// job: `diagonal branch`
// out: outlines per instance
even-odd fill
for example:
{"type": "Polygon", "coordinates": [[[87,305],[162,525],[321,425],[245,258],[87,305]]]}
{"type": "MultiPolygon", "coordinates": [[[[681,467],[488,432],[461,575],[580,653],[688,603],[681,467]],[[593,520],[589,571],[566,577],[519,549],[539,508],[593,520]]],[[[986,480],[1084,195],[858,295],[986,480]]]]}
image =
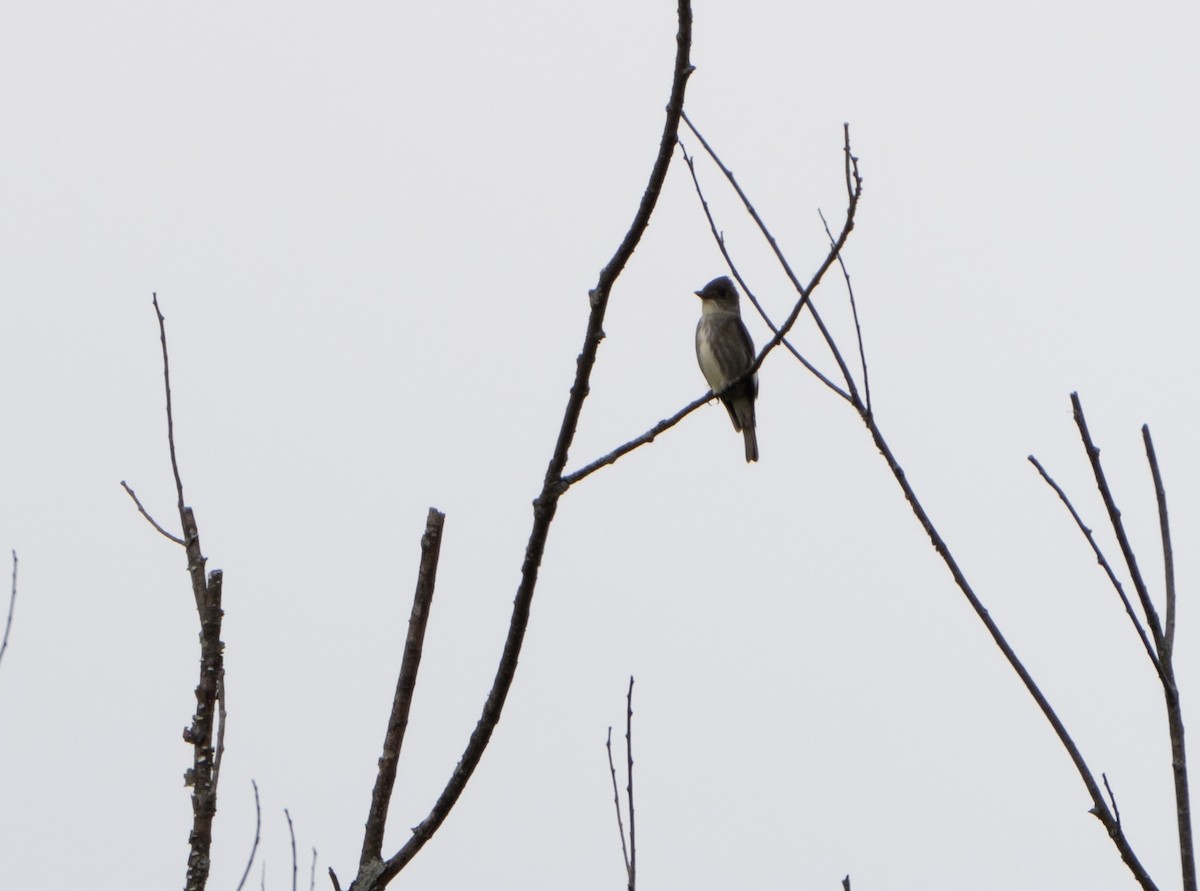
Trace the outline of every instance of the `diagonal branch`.
{"type": "MultiPolygon", "coordinates": [[[[647,185],[632,222],[620,245],[600,274],[596,285],[589,293],[590,312],[575,375],[553,453],[548,464],[542,488],[533,505],[534,516],[505,643],[493,683],[460,760],[429,814],[412,831],[412,837],[375,872],[360,874],[350,886],[353,891],[378,891],[386,886],[437,831],[457,801],[474,772],[498,722],[514,678],[528,622],[542,558],[560,497],[567,490],[562,475],[590,384],[590,378],[602,337],[604,318],[612,288],[642,237],[658,200],[673,153],[688,78],[693,70],[690,60],[692,13],[689,0],[678,0],[678,27],[672,88],[658,150],[647,185]]],[[[340,886],[330,870],[335,889],[340,886]]]]}
{"type": "Polygon", "coordinates": [[[1156,886],[1141,863],[1110,809],[1096,780],[1074,741],[1055,711],[1011,646],[975,592],[915,493],[887,443],[873,415],[860,405],[860,413],[877,447],[887,463],[917,519],[973,610],[1044,715],[1073,763],[1093,802],[1090,812],[1101,822],[1130,871],[1145,891],[1155,891],[1156,886]]]}
{"type": "Polygon", "coordinates": [[[422,654],[424,637],[434,592],[445,514],[431,507],[428,512],[425,531],[421,540],[421,557],[403,656],[384,742],[365,831],[359,869],[361,873],[370,863],[382,861],[382,846],[389,805],[395,782],[399,756],[407,726],[419,666],[422,654]]]}
{"type": "MultiPolygon", "coordinates": [[[[861,181],[855,168],[857,191],[853,193],[841,231],[834,241],[830,250],[806,286],[798,286],[801,295],[782,325],[776,327],[764,313],[767,323],[775,333],[773,337],[763,346],[748,369],[727,386],[732,386],[756,373],[769,353],[782,343],[796,322],[802,309],[808,304],[815,318],[816,311],[809,301],[809,296],[820,284],[825,274],[835,261],[840,260],[840,253],[854,226],[854,219],[861,193],[861,181]]],[[[672,427],[689,414],[712,399],[714,394],[710,390],[667,419],[661,421],[649,430],[581,468],[558,479],[563,491],[602,467],[613,463],[634,449],[655,439],[659,434],[672,427]]],[[[833,342],[829,344],[837,358],[839,365],[845,366],[833,342]]],[[[849,395],[852,404],[858,405],[857,392],[852,389],[849,395]]],[[[824,378],[797,353],[797,357],[819,377],[824,378]]],[[[830,382],[831,388],[845,399],[848,395],[830,382]]],[[[714,236],[724,252],[722,240],[714,226],[714,236]]]]}
{"type": "MultiPolygon", "coordinates": [[[[732,274],[763,320],[775,335],[778,329],[742,276],[728,251],[724,238],[717,226],[703,192],[696,172],[694,159],[680,141],[680,149],[689,170],[695,190],[715,241],[732,274]]],[[[780,343],[814,376],[843,399],[850,400],[851,396],[827,377],[798,351],[785,337],[780,343]]],[[[815,316],[816,308],[809,303],[810,310],[815,316]]]]}
{"type": "MultiPolygon", "coordinates": [[[[850,154],[848,125],[845,129],[845,152],[848,160],[853,162],[855,186],[850,193],[844,226],[814,280],[806,288],[798,279],[770,231],[732,173],[685,114],[683,119],[738,195],[800,297],[793,310],[770,343],[764,349],[749,374],[757,370],[764,356],[780,342],[794,324],[805,304],[809,304],[811,294],[830,265],[840,257],[840,252],[853,227],[857,205],[861,197],[862,181],[857,172],[857,159],[850,154]]],[[[857,392],[854,380],[829,331],[815,310],[810,306],[813,318],[839,367],[852,398],[857,399],[857,392]]]]}
{"type": "Polygon", "coordinates": [[[149,513],[140,501],[133,489],[122,479],[121,485],[134,502],[138,510],[151,525],[157,531],[169,540],[182,546],[186,546],[184,540],[173,534],[160,525],[149,513]]]}
{"type": "Polygon", "coordinates": [[[642,445],[652,441],[661,433],[677,424],[685,417],[700,407],[708,403],[713,397],[711,389],[703,396],[696,399],[670,417],[660,421],[647,431],[579,469],[563,476],[562,485],[568,488],[602,467],[612,464],[629,452],[642,445]]]}
{"type": "Polygon", "coordinates": [[[1175,628],[1176,595],[1173,554],[1167,508],[1166,496],[1153,443],[1148,425],[1143,425],[1142,430],[1145,449],[1152,476],[1158,509],[1164,561],[1165,609],[1165,619],[1164,636],[1165,656],[1169,659],[1173,651],[1175,628]]]}
{"type": "Polygon", "coordinates": [[[1030,455],[1028,459],[1037,470],[1044,480],[1056,493],[1067,509],[1092,548],[1099,564],[1103,569],[1117,593],[1156,671],[1162,677],[1164,669],[1158,658],[1142,624],[1132,606],[1121,583],[1095,540],[1091,529],[1087,527],[1064,491],[1045,470],[1034,456],[1030,455]]]}
{"type": "Polygon", "coordinates": [[[1071,396],[1074,417],[1096,480],[1097,486],[1109,515],[1110,521],[1130,574],[1157,651],[1162,656],[1164,639],[1158,616],[1143,579],[1133,550],[1125,531],[1120,511],[1115,503],[1099,458],[1100,450],[1093,442],[1086,423],[1078,393],[1072,391],[1071,396]]]}

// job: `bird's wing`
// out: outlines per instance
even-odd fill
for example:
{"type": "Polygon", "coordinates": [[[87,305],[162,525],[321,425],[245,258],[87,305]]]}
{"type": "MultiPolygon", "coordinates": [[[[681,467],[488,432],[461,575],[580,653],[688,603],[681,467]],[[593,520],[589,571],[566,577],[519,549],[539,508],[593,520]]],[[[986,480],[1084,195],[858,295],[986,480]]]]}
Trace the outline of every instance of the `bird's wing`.
{"type": "Polygon", "coordinates": [[[755,355],[753,343],[748,332],[739,315],[732,313],[722,313],[712,319],[713,328],[712,347],[715,357],[727,380],[731,380],[744,372],[753,362],[755,355]]]}

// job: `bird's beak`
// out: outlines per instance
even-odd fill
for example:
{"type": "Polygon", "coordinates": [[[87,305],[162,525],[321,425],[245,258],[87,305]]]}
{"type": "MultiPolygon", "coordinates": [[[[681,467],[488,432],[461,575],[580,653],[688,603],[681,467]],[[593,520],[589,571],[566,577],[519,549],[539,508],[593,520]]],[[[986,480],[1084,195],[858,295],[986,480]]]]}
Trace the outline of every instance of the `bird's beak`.
{"type": "Polygon", "coordinates": [[[703,295],[701,291],[697,291],[693,293],[697,296],[703,298],[703,295]]]}

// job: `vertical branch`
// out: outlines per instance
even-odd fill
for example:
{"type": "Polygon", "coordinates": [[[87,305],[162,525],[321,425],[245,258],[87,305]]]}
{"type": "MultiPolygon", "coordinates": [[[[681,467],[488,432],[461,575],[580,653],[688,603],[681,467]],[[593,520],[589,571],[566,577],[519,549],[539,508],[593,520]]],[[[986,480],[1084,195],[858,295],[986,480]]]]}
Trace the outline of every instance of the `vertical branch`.
{"type": "Polygon", "coordinates": [[[1165,610],[1165,625],[1159,648],[1159,656],[1164,670],[1162,675],[1172,756],[1172,769],[1176,802],[1177,830],[1180,848],[1182,880],[1185,891],[1197,891],[1197,879],[1190,811],[1190,800],[1182,710],[1174,675],[1173,658],[1175,628],[1176,596],[1173,557],[1165,489],[1148,425],[1143,425],[1142,430],[1145,449],[1152,476],[1158,510],[1164,562],[1165,610]]]}
{"type": "Polygon", "coordinates": [[[632,696],[634,679],[631,675],[629,683],[627,695],[626,750],[627,754],[627,802],[629,817],[629,856],[628,891],[635,891],[636,885],[636,844],[635,807],[633,781],[633,768],[634,762],[632,750],[632,696]]]}
{"type": "Polygon", "coordinates": [[[400,753],[408,721],[436,579],[445,514],[432,507],[428,511],[425,531],[421,540],[421,557],[403,656],[368,816],[360,860],[360,872],[371,863],[378,863],[382,858],[382,846],[389,804],[394,787],[400,753]]]}
{"type": "Polygon", "coordinates": [[[172,401],[169,372],[169,364],[167,344],[165,329],[165,320],[158,303],[156,291],[152,296],[152,301],[156,314],[160,330],[160,338],[163,360],[163,367],[166,396],[169,453],[177,492],[178,504],[178,509],[182,512],[184,508],[184,494],[176,454],[174,435],[172,401]]]}
{"type": "Polygon", "coordinates": [[[1174,642],[1176,598],[1173,556],[1165,492],[1154,447],[1148,425],[1143,425],[1142,432],[1146,453],[1152,476],[1158,509],[1164,562],[1165,610],[1164,641],[1167,658],[1171,657],[1174,642]]]}
{"type": "Polygon", "coordinates": [[[631,675],[627,693],[626,738],[626,757],[627,783],[626,788],[629,823],[628,847],[622,819],[621,806],[611,742],[612,727],[609,727],[606,747],[614,797],[614,804],[627,878],[627,891],[636,891],[636,849],[635,804],[633,784],[632,723],[632,696],[634,679],[631,675]]]}
{"type": "Polygon", "coordinates": [[[289,811],[285,807],[284,811],[288,826],[291,845],[292,869],[292,891],[297,891],[297,881],[298,867],[295,836],[293,823],[289,811]]]}
{"type": "Polygon", "coordinates": [[[8,645],[11,627],[14,613],[17,590],[18,558],[15,549],[11,551],[12,557],[12,566],[10,599],[2,641],[0,641],[0,660],[1,662],[8,645]]]}
{"type": "Polygon", "coordinates": [[[192,788],[193,825],[189,837],[189,850],[185,891],[204,891],[209,876],[213,821],[217,805],[217,785],[223,751],[225,709],[224,694],[223,644],[220,639],[223,614],[221,602],[223,575],[219,569],[206,576],[206,563],[193,510],[186,505],[176,453],[168,351],[165,321],[155,294],[152,301],[159,327],[162,351],[169,452],[177,495],[177,502],[183,536],[179,538],[168,532],[149,515],[129,485],[122,484],[141,512],[157,531],[185,548],[188,572],[201,626],[200,636],[201,650],[199,683],[195,689],[196,707],[190,726],[183,731],[183,739],[193,746],[193,765],[185,772],[185,785],[192,788]]]}
{"type": "Polygon", "coordinates": [[[612,751],[611,737],[612,727],[609,726],[606,742],[606,749],[614,798],[614,805],[618,827],[624,864],[627,872],[627,884],[631,885],[632,879],[630,861],[623,822],[620,798],[612,751]]]}

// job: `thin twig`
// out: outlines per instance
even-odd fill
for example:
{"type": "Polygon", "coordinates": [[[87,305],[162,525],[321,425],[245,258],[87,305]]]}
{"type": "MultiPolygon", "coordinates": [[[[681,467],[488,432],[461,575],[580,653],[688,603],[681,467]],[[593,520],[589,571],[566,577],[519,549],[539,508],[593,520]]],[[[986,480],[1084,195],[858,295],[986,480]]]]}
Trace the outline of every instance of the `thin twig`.
{"type": "Polygon", "coordinates": [[[168,438],[170,459],[177,490],[179,510],[183,510],[185,501],[176,452],[174,436],[172,401],[169,373],[169,363],[165,327],[165,319],[158,304],[156,291],[152,299],[160,330],[160,339],[162,348],[168,428],[168,438]]]}
{"type": "Polygon", "coordinates": [[[298,866],[295,835],[293,823],[289,811],[285,807],[284,811],[288,826],[291,845],[292,873],[292,891],[297,891],[297,882],[298,866]]]}
{"type": "Polygon", "coordinates": [[[636,838],[635,805],[633,781],[632,722],[633,715],[632,704],[632,698],[634,679],[631,675],[627,693],[626,750],[627,754],[627,803],[629,818],[629,845],[630,849],[628,891],[635,891],[636,885],[636,838]]]}
{"type": "Polygon", "coordinates": [[[679,423],[686,416],[707,403],[714,397],[711,390],[704,395],[694,400],[669,418],[660,421],[646,432],[577,470],[563,476],[562,483],[564,487],[569,487],[603,467],[614,463],[624,455],[642,445],[652,441],[663,432],[679,423]]]}
{"type": "Polygon", "coordinates": [[[1091,528],[1085,524],[1067,495],[1033,455],[1029,455],[1028,459],[1037,470],[1043,479],[1056,493],[1089,543],[1097,559],[1117,593],[1143,645],[1146,652],[1156,671],[1161,677],[1164,669],[1157,656],[1143,626],[1125,592],[1123,586],[1096,541],[1091,528]]]}
{"type": "MultiPolygon", "coordinates": [[[[848,270],[840,251],[837,259],[842,271],[846,287],[854,324],[860,360],[860,365],[863,377],[863,387],[864,401],[868,411],[871,411],[871,399],[869,383],[869,376],[859,316],[857,310],[855,295],[848,270]]],[[[822,211],[818,208],[818,213],[830,243],[834,243],[834,238],[827,221],[822,211]]],[[[847,149],[847,167],[849,167],[849,153],[847,149]]]]}
{"type": "Polygon", "coordinates": [[[315,878],[318,856],[318,852],[314,845],[312,849],[312,862],[310,874],[310,891],[315,891],[315,878]]]}
{"type": "Polygon", "coordinates": [[[1157,459],[1148,425],[1143,425],[1142,432],[1147,458],[1152,475],[1158,509],[1164,562],[1165,606],[1164,644],[1166,658],[1170,658],[1173,652],[1175,628],[1176,595],[1173,556],[1165,490],[1161,476],[1157,459]]]}
{"type": "Polygon", "coordinates": [[[120,484],[133,500],[138,510],[158,532],[173,542],[182,546],[186,546],[184,540],[176,536],[168,531],[158,523],[148,512],[142,504],[134,491],[123,479],[120,484]]]}
{"type": "Polygon", "coordinates": [[[225,750],[224,744],[226,721],[226,696],[224,682],[225,678],[223,666],[217,677],[216,703],[217,707],[216,723],[217,727],[215,737],[212,777],[212,784],[214,789],[218,786],[221,767],[225,750]]]}
{"type": "Polygon", "coordinates": [[[1121,820],[1118,806],[1116,802],[1115,797],[1108,780],[1106,774],[1102,772],[1102,780],[1110,800],[1116,826],[1121,827],[1121,820]]]}
{"type": "MultiPolygon", "coordinates": [[[[857,196],[848,208],[843,228],[832,248],[811,278],[807,287],[802,289],[802,295],[781,326],[771,328],[777,333],[761,348],[751,366],[727,386],[731,386],[756,374],[768,354],[780,344],[794,325],[804,307],[809,304],[809,294],[818,287],[824,276],[839,254],[853,228],[857,202],[857,196]]],[[[645,433],[579,469],[558,479],[562,492],[579,481],[602,467],[607,466],[641,445],[651,441],[658,435],[713,398],[712,390],[690,403],[670,418],[661,421],[645,433]]],[[[852,403],[858,408],[857,394],[852,392],[852,403]]],[[[839,353],[837,362],[844,366],[839,353]]],[[[836,344],[830,348],[836,352],[836,344]]]]}
{"type": "MultiPolygon", "coordinates": [[[[694,159],[680,139],[679,146],[690,173],[698,197],[716,243],[731,272],[744,292],[763,320],[774,333],[778,333],[778,329],[742,276],[728,251],[724,238],[717,227],[708,203],[704,195],[696,172],[694,159]]],[[[817,367],[804,357],[785,337],[780,343],[815,377],[843,399],[850,400],[850,395],[821,372],[817,367]]],[[[809,310],[815,313],[815,309],[810,301],[809,310]]]]}
{"type": "Polygon", "coordinates": [[[842,881],[843,891],[851,891],[851,881],[849,875],[847,874],[842,881]]]}
{"type": "Polygon", "coordinates": [[[627,882],[631,877],[631,868],[622,816],[619,792],[612,751],[611,738],[612,727],[609,726],[606,742],[606,748],[614,797],[614,805],[620,838],[623,859],[627,875],[627,882]]]}
{"type": "Polygon", "coordinates": [[[1169,734],[1172,751],[1172,769],[1176,802],[1177,829],[1181,855],[1182,884],[1185,891],[1197,891],[1197,881],[1190,808],[1190,795],[1187,768],[1187,753],[1181,703],[1175,681],[1173,662],[1176,599],[1172,545],[1169,524],[1165,489],[1148,425],[1143,425],[1142,432],[1148,462],[1151,470],[1159,516],[1164,562],[1165,584],[1165,627],[1159,650],[1164,669],[1163,686],[1166,703],[1169,734]]]}
{"type": "Polygon", "coordinates": [[[206,577],[206,563],[193,510],[186,505],[176,454],[165,320],[154,293],[153,303],[160,332],[170,457],[177,490],[182,536],[181,540],[165,532],[146,512],[131,489],[123,483],[143,514],[163,535],[184,546],[193,594],[200,621],[201,660],[199,682],[195,689],[196,707],[190,726],[183,731],[184,740],[193,746],[193,765],[185,772],[185,785],[192,787],[193,826],[190,833],[185,891],[205,891],[211,865],[212,825],[217,805],[217,784],[223,748],[224,724],[224,681],[223,644],[221,640],[223,573],[217,569],[206,577]]]}
{"type": "Polygon", "coordinates": [[[12,565],[10,599],[3,638],[0,642],[0,660],[1,662],[7,649],[14,614],[17,591],[18,559],[15,549],[11,551],[12,565]]]}
{"type": "Polygon", "coordinates": [[[1110,521],[1130,574],[1144,614],[1145,620],[1160,658],[1163,651],[1163,634],[1157,613],[1142,577],[1136,557],[1125,531],[1121,516],[1110,489],[1099,458],[1100,450],[1093,442],[1086,423],[1078,393],[1074,391],[1071,395],[1074,416],[1099,490],[1109,515],[1110,521]]]}
{"type": "Polygon", "coordinates": [[[236,891],[241,891],[246,881],[254,860],[260,840],[261,824],[261,811],[258,787],[254,779],[251,780],[254,792],[256,815],[256,823],[255,834],[251,852],[241,879],[237,886],[236,891]]]}
{"type": "MultiPolygon", "coordinates": [[[[781,267],[800,296],[791,314],[761,354],[749,373],[756,371],[763,357],[780,342],[792,326],[824,273],[839,254],[852,228],[858,201],[861,196],[861,177],[855,190],[851,193],[844,228],[821,267],[817,277],[806,287],[801,284],[770,231],[730,170],[722,161],[685,113],[682,118],[732,186],[774,253],[781,267]]],[[[857,398],[857,392],[854,380],[832,336],[818,315],[814,311],[813,318],[839,367],[851,396],[857,398]]],[[[848,127],[846,131],[846,151],[849,151],[848,127]]]]}

